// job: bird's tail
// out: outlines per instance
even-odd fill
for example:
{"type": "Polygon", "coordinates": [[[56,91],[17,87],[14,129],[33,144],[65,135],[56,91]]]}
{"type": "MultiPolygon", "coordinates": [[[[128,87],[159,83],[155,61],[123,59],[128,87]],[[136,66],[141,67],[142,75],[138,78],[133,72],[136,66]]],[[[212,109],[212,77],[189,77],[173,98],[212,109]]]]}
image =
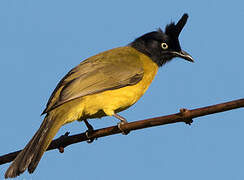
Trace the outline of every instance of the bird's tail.
{"type": "Polygon", "coordinates": [[[5,178],[12,178],[17,176],[24,172],[28,167],[28,173],[33,173],[37,166],[42,156],[46,150],[59,129],[63,124],[62,120],[56,117],[52,117],[51,115],[47,115],[38,130],[23,150],[19,153],[5,173],[5,178]]]}

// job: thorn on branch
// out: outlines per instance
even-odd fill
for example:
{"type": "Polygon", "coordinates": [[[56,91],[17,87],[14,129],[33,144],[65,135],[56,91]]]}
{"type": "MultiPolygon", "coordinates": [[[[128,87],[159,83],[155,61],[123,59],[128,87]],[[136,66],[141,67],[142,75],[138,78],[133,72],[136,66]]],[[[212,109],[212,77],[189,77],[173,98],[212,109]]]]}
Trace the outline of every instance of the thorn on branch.
{"type": "Polygon", "coordinates": [[[185,118],[186,115],[187,117],[187,115],[190,111],[189,110],[185,108],[181,108],[180,111],[182,117],[184,122],[189,125],[191,125],[193,123],[193,119],[191,118],[185,118]]]}
{"type": "MultiPolygon", "coordinates": [[[[66,132],[66,133],[58,138],[59,140],[60,138],[60,140],[65,138],[69,136],[70,132],[66,132]]],[[[58,149],[60,153],[64,153],[64,147],[63,146],[59,146],[58,149]]]]}

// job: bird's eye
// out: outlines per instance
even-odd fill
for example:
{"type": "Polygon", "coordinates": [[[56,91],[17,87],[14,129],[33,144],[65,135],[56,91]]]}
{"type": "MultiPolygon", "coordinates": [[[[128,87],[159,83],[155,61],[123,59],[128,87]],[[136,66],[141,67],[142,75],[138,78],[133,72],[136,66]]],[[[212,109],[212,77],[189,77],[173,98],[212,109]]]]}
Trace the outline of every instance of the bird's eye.
{"type": "Polygon", "coordinates": [[[167,43],[162,43],[161,45],[162,49],[166,50],[167,48],[168,50],[168,46],[167,43]]]}

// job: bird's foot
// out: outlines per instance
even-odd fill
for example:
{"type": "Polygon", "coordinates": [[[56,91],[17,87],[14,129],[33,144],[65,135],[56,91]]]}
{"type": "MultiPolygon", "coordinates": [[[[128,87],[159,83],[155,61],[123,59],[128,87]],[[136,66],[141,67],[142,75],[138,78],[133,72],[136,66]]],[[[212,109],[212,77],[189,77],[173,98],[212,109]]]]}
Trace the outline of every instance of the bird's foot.
{"type": "MultiPolygon", "coordinates": [[[[180,112],[182,117],[186,116],[186,114],[190,111],[188,109],[182,108],[181,107],[180,112]]],[[[191,118],[184,118],[184,122],[189,125],[191,125],[193,123],[193,119],[191,118]]]]}
{"type": "Polygon", "coordinates": [[[121,127],[128,122],[127,121],[124,117],[123,117],[117,114],[112,115],[121,121],[118,123],[118,127],[122,133],[124,135],[130,134],[128,133],[131,131],[125,130],[121,127]]]}
{"type": "Polygon", "coordinates": [[[95,138],[91,138],[92,132],[93,134],[94,129],[91,124],[90,125],[86,119],[84,121],[86,126],[87,126],[88,129],[85,133],[87,137],[88,138],[87,143],[91,143],[95,140],[97,140],[95,138]]]}
{"type": "Polygon", "coordinates": [[[87,130],[85,133],[88,139],[86,142],[88,143],[92,143],[95,139],[96,138],[91,138],[91,135],[93,131],[91,130],[87,130]]]}
{"type": "Polygon", "coordinates": [[[130,131],[122,130],[124,129],[120,126],[122,126],[127,123],[123,122],[119,122],[117,126],[118,126],[118,127],[124,136],[125,135],[126,135],[130,133],[130,131]]]}

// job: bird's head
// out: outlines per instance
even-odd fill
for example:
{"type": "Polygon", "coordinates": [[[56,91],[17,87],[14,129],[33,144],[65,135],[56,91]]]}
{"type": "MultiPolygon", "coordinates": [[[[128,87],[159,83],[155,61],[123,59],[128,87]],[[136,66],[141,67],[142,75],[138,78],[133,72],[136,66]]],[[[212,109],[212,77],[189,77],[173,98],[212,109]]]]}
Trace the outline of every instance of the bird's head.
{"type": "Polygon", "coordinates": [[[178,22],[177,25],[173,22],[167,25],[164,32],[160,29],[157,30],[159,31],[154,31],[146,34],[134,40],[130,45],[139,51],[145,54],[150,57],[153,61],[157,63],[158,66],[161,66],[175,57],[179,57],[191,62],[194,62],[193,58],[187,53],[181,49],[180,43],[178,38],[183,28],[187,21],[188,15],[184,14],[178,22]]]}

